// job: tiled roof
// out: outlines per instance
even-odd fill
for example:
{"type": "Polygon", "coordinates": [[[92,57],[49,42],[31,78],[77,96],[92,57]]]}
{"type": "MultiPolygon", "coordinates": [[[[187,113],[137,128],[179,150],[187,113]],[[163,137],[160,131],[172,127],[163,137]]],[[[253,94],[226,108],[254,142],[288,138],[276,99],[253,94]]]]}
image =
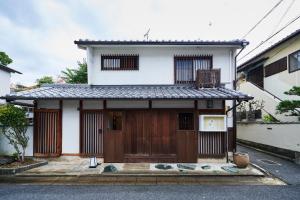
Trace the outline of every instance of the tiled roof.
{"type": "Polygon", "coordinates": [[[71,84],[53,84],[51,85],[44,85],[43,87],[31,90],[19,92],[12,94],[7,95],[5,98],[9,100],[20,99],[33,99],[31,100],[40,99],[191,99],[195,100],[198,99],[210,99],[243,100],[252,99],[252,97],[237,91],[225,88],[205,88],[197,89],[193,86],[164,85],[112,85],[98,86],[71,84]]]}
{"type": "Polygon", "coordinates": [[[220,45],[225,46],[223,45],[236,46],[245,46],[249,44],[250,43],[245,40],[237,40],[239,39],[233,40],[96,40],[81,39],[74,41],[74,43],[80,46],[95,45],[216,45],[216,46],[220,45]]]}
{"type": "Polygon", "coordinates": [[[241,64],[237,67],[238,70],[242,70],[240,69],[242,68],[246,65],[252,64],[252,62],[256,59],[260,57],[264,54],[270,51],[291,39],[298,36],[300,33],[300,29],[297,29],[297,30],[293,32],[285,37],[278,41],[274,44],[257,54],[241,64]]]}

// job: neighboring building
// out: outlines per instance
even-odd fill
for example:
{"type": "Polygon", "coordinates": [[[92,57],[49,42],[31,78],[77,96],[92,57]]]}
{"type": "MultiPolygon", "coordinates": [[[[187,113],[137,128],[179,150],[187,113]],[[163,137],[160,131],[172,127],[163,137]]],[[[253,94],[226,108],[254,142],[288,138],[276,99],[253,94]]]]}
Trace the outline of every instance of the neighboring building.
{"type": "Polygon", "coordinates": [[[299,29],[276,43],[239,66],[237,69],[239,74],[244,74],[245,80],[239,82],[239,91],[249,94],[254,96],[254,100],[264,101],[264,106],[262,109],[262,116],[267,115],[271,115],[279,121],[270,123],[256,122],[247,122],[247,120],[238,123],[237,128],[238,132],[237,137],[239,141],[267,151],[281,155],[294,160],[295,162],[300,163],[300,139],[299,130],[300,128],[299,117],[293,116],[288,116],[285,114],[278,114],[276,111],[276,106],[283,100],[295,100],[300,98],[296,96],[285,95],[284,92],[289,90],[294,86],[300,86],[300,29],[299,29]]]}
{"type": "Polygon", "coordinates": [[[235,124],[231,113],[226,121],[222,118],[228,109],[232,107],[234,101],[240,101],[252,99],[252,97],[234,90],[235,68],[235,57],[237,49],[241,49],[249,43],[240,40],[228,41],[100,41],[80,40],[75,42],[80,49],[84,49],[87,53],[88,75],[88,84],[59,84],[45,85],[40,88],[6,95],[6,100],[35,100],[35,113],[33,155],[38,156],[49,156],[72,155],[89,156],[93,155],[103,157],[105,162],[197,162],[197,158],[221,158],[225,157],[227,141],[229,142],[228,151],[233,152],[235,147],[235,124]],[[214,115],[207,118],[199,132],[200,115],[214,115]],[[226,133],[228,129],[228,141],[226,133]]]}
{"type": "Polygon", "coordinates": [[[248,94],[252,94],[257,100],[263,100],[265,103],[264,111],[278,119],[280,121],[298,121],[298,117],[290,117],[276,113],[276,107],[280,101],[285,100],[300,99],[300,97],[283,94],[284,92],[289,90],[294,86],[300,86],[300,29],[299,29],[260,53],[239,66],[238,66],[237,70],[239,74],[244,74],[246,78],[246,82],[241,82],[239,90],[248,94]]]}
{"type": "MultiPolygon", "coordinates": [[[[3,96],[10,93],[10,85],[11,73],[15,73],[22,74],[22,73],[15,70],[4,65],[3,66],[0,62],[0,92],[0,96],[3,96]]],[[[0,104],[5,104],[6,102],[5,100],[1,99],[0,100],[0,104]]]]}

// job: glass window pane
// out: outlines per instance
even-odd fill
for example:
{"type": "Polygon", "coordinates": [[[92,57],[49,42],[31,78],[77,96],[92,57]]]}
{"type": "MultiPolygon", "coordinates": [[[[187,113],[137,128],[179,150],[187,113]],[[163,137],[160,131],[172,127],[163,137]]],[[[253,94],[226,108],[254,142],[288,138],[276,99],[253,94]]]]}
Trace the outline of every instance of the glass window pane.
{"type": "Polygon", "coordinates": [[[113,130],[122,130],[122,112],[109,112],[108,115],[108,129],[113,130]]]}
{"type": "Polygon", "coordinates": [[[296,52],[292,54],[289,55],[289,71],[292,72],[297,70],[300,69],[300,51],[299,51],[297,52],[296,52]]]}
{"type": "Polygon", "coordinates": [[[192,113],[179,113],[178,116],[178,129],[181,130],[194,130],[194,114],[192,113]]]}

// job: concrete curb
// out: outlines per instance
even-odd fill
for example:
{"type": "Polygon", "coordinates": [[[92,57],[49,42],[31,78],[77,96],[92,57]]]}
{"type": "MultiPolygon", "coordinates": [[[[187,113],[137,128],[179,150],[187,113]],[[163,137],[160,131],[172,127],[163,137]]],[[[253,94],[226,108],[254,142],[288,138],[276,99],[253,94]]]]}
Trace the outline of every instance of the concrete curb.
{"type": "Polygon", "coordinates": [[[9,176],[2,176],[0,179],[0,183],[4,184],[37,184],[58,185],[62,184],[67,185],[154,185],[169,184],[173,184],[210,185],[267,185],[283,185],[284,183],[280,182],[275,179],[265,178],[267,177],[239,176],[231,177],[209,176],[211,177],[205,176],[200,177],[198,176],[180,176],[176,177],[172,176],[161,176],[157,177],[151,176],[96,176],[86,176],[52,177],[31,177],[9,176]]]}
{"type": "Polygon", "coordinates": [[[0,168],[0,175],[15,175],[13,174],[24,172],[24,171],[38,167],[43,166],[48,164],[48,161],[42,161],[37,163],[36,163],[25,166],[20,167],[16,168],[0,168]]]}

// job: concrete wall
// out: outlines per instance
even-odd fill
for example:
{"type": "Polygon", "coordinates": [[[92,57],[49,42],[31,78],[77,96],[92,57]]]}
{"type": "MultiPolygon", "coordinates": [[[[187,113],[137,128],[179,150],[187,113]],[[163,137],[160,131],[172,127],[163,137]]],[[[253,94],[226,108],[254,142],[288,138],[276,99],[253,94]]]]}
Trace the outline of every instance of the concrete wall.
{"type": "MultiPolygon", "coordinates": [[[[0,135],[0,155],[11,155],[16,152],[15,151],[12,145],[10,145],[8,140],[1,134],[0,135]]],[[[26,156],[33,156],[33,126],[29,126],[26,133],[29,137],[30,138],[28,144],[28,146],[26,152],[26,156]]]]}
{"type": "Polygon", "coordinates": [[[88,83],[95,85],[108,85],[137,84],[174,84],[174,55],[213,55],[213,68],[221,68],[221,82],[224,83],[231,84],[233,79],[233,67],[235,50],[231,48],[227,47],[177,47],[130,47],[119,46],[115,47],[90,47],[87,49],[88,75],[88,83]],[[101,71],[101,54],[139,54],[139,70],[127,71],[101,71]]]}
{"type": "Polygon", "coordinates": [[[282,124],[273,124],[253,123],[238,123],[237,128],[237,138],[239,139],[253,142],[267,145],[276,147],[293,151],[300,152],[300,124],[288,124],[290,123],[282,124]]]}
{"type": "Polygon", "coordinates": [[[254,100],[264,101],[264,106],[263,111],[265,111],[273,116],[277,119],[282,122],[296,122],[298,121],[298,117],[292,116],[286,116],[286,114],[278,114],[276,110],[277,105],[279,104],[280,100],[276,98],[267,92],[264,91],[259,88],[250,82],[241,82],[239,85],[238,90],[242,92],[250,95],[254,97],[254,100]]]}
{"type": "MultiPolygon", "coordinates": [[[[10,93],[10,82],[11,74],[8,72],[1,70],[0,71],[0,96],[5,96],[5,95],[10,93]]],[[[0,99],[0,104],[4,104],[6,101],[2,99],[0,99]]]]}

